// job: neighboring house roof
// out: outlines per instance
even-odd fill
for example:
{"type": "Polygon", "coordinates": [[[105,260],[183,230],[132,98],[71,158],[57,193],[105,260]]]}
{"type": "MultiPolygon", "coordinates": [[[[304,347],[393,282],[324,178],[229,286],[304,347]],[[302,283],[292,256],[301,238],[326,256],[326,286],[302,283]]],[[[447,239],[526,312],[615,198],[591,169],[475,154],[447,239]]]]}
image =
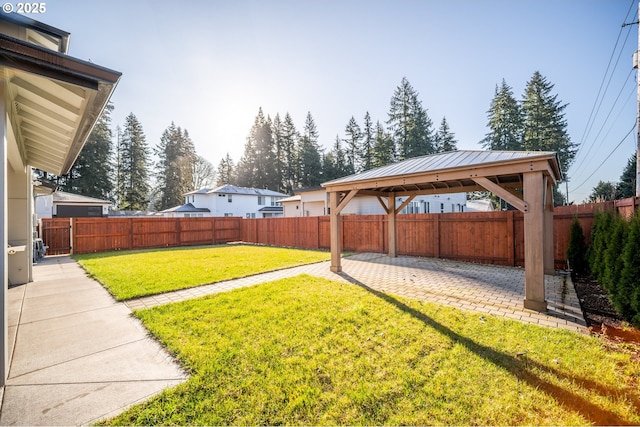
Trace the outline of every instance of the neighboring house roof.
{"type": "Polygon", "coordinates": [[[161,213],[172,213],[170,212],[179,213],[198,213],[209,212],[211,211],[207,208],[196,208],[193,204],[189,203],[186,203],[186,204],[179,206],[174,207],[161,211],[161,213]]]}
{"type": "Polygon", "coordinates": [[[266,196],[285,197],[289,195],[266,189],[262,189],[242,187],[227,184],[222,186],[211,189],[204,188],[187,193],[184,195],[203,194],[211,194],[215,193],[224,194],[236,194],[247,195],[266,196]]]}
{"type": "Polygon", "coordinates": [[[259,212],[283,212],[283,207],[281,206],[267,206],[260,209],[259,208],[259,212]]]}
{"type": "Polygon", "coordinates": [[[292,202],[301,201],[302,197],[301,195],[296,195],[292,196],[279,200],[279,202],[283,203],[288,202],[292,202]]]}
{"type": "Polygon", "coordinates": [[[66,203],[73,204],[90,204],[94,205],[96,204],[109,205],[112,203],[110,201],[94,198],[61,191],[57,191],[52,193],[53,199],[53,203],[58,204],[62,204],[66,203]]]}
{"type": "Polygon", "coordinates": [[[295,194],[306,192],[315,191],[325,190],[324,189],[322,186],[315,186],[313,187],[307,187],[294,189],[293,192],[295,194]]]}

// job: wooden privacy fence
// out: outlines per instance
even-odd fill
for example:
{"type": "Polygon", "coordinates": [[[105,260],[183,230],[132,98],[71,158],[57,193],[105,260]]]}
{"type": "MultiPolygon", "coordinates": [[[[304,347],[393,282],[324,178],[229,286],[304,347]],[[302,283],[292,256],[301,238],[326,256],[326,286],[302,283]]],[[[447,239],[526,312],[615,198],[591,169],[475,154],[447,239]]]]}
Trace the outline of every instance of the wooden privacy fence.
{"type": "MultiPolygon", "coordinates": [[[[217,244],[238,241],[261,244],[312,249],[330,249],[329,216],[311,217],[244,219],[238,217],[214,218],[105,218],[43,219],[41,235],[50,255],[66,253],[72,248],[74,253],[84,253],[159,247],[217,244]]],[[[399,255],[431,257],[512,266],[524,266],[524,215],[516,210],[478,213],[405,214],[397,216],[397,251],[399,255]]],[[[566,249],[568,245],[571,222],[575,216],[580,221],[589,244],[590,231],[596,211],[615,209],[627,218],[637,210],[640,199],[632,198],[613,202],[557,207],[554,211],[554,268],[566,268],[566,249]]],[[[386,215],[349,215],[341,217],[342,245],[344,251],[386,253],[388,249],[388,225],[386,215]]]]}
{"type": "Polygon", "coordinates": [[[69,253],[69,248],[74,253],[87,253],[148,248],[199,245],[216,244],[240,240],[240,225],[242,218],[233,217],[215,218],[142,218],[86,218],[42,219],[42,233],[44,244],[48,246],[47,254],[69,253]],[[64,230],[66,227],[66,233],[59,233],[54,237],[53,229],[64,230]],[[67,243],[63,243],[66,235],[67,243]]]}

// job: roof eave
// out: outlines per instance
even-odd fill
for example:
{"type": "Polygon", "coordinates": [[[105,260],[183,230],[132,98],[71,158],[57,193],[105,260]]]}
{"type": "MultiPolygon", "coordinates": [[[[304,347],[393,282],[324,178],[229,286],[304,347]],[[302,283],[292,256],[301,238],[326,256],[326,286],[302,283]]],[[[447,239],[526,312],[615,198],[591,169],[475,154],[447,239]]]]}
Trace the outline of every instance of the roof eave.
{"type": "MultiPolygon", "coordinates": [[[[88,137],[99,117],[114,91],[122,73],[115,71],[84,61],[4,35],[0,33],[0,67],[4,67],[79,86],[93,91],[86,108],[82,113],[75,135],[63,160],[55,165],[39,164],[35,166],[56,175],[63,175],[68,172],[80,153],[88,137]]],[[[28,164],[30,159],[25,159],[28,164]]]]}

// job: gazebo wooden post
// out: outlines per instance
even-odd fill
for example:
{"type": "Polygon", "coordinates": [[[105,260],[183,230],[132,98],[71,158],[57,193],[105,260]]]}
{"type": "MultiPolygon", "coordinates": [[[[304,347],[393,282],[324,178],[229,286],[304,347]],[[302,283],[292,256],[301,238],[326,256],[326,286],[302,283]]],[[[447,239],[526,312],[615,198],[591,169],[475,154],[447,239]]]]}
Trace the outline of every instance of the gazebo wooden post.
{"type": "Polygon", "coordinates": [[[388,257],[397,257],[397,253],[396,226],[396,198],[395,193],[392,192],[388,194],[387,213],[388,211],[388,257]]]}
{"type": "Polygon", "coordinates": [[[551,275],[555,275],[554,257],[555,253],[554,249],[553,218],[554,213],[553,184],[552,180],[545,175],[544,180],[546,185],[545,198],[544,221],[545,242],[544,253],[544,274],[551,275]]]}
{"type": "Polygon", "coordinates": [[[544,195],[546,184],[542,172],[537,171],[523,173],[523,197],[528,206],[524,215],[525,259],[525,291],[524,308],[541,312],[546,311],[547,307],[545,296],[544,274],[545,270],[545,242],[546,238],[545,227],[545,199],[544,195]]]}
{"type": "Polygon", "coordinates": [[[341,249],[340,214],[338,207],[338,197],[339,193],[334,191],[329,192],[330,212],[330,234],[331,256],[331,260],[330,271],[335,272],[342,272],[341,261],[341,249]]]}

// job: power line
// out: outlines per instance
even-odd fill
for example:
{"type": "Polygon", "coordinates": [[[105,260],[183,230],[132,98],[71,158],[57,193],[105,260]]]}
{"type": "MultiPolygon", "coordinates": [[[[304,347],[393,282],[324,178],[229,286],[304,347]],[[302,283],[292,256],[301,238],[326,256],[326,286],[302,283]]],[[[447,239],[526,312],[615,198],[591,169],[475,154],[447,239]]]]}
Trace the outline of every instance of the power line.
{"type": "MultiPolygon", "coordinates": [[[[580,166],[587,160],[591,151],[603,130],[612,113],[614,108],[623,92],[627,84],[634,72],[634,69],[630,69],[629,73],[612,106],[602,124],[598,132],[593,140],[594,143],[590,145],[586,153],[580,160],[572,169],[579,170],[580,166]]],[[[628,102],[630,98],[636,91],[636,87],[634,85],[633,91],[631,91],[626,100],[624,105],[628,102]]],[[[620,113],[616,116],[619,117],[620,113]]]]}
{"type": "Polygon", "coordinates": [[[583,182],[574,188],[573,189],[574,192],[581,187],[595,174],[622,144],[635,128],[636,127],[636,123],[634,123],[634,124],[630,130],[599,165],[583,182]]]}
{"type": "MultiPolygon", "coordinates": [[[[624,28],[627,25],[623,24],[620,29],[616,42],[613,49],[606,69],[602,79],[598,93],[595,100],[590,114],[586,124],[585,129],[579,143],[578,151],[576,154],[576,158],[578,158],[586,140],[595,120],[595,117],[598,113],[604,99],[607,90],[614,72],[620,60],[620,57],[623,49],[621,49],[610,77],[604,92],[602,91],[610,68],[624,28]],[[602,93],[602,98],[599,97],[602,93]],[[600,103],[597,102],[600,98],[600,103]]],[[[627,20],[636,0],[632,0],[628,11],[625,17],[625,21],[627,20]]],[[[625,39],[625,46],[628,39],[631,30],[629,30],[625,39]]]]}

